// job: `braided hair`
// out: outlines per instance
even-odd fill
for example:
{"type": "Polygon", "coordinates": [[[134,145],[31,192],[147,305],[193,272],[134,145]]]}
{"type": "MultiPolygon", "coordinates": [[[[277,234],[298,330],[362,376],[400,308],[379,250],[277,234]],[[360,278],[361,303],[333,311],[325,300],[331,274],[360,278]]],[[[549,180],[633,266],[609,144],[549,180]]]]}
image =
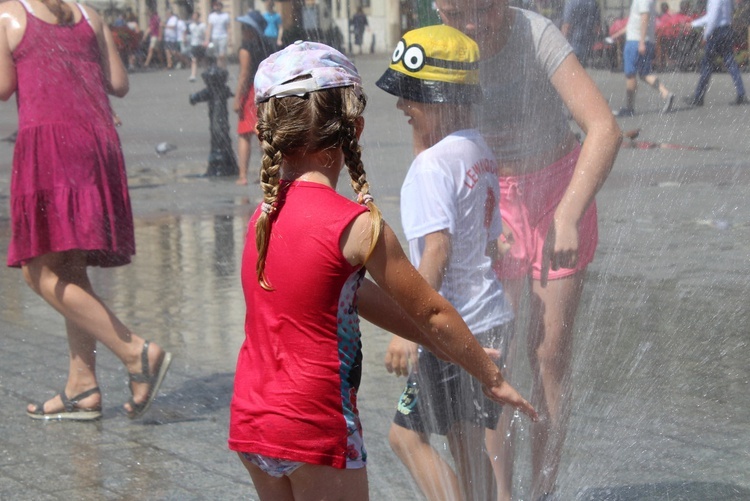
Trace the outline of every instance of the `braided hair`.
{"type": "Polygon", "coordinates": [[[352,187],[360,202],[368,207],[372,221],[371,245],[367,257],[371,254],[377,242],[382,226],[382,216],[372,197],[361,157],[361,148],[357,139],[357,122],[366,108],[366,97],[362,92],[351,87],[339,87],[312,92],[304,96],[273,97],[258,105],[257,113],[258,117],[257,128],[262,150],[262,162],[260,174],[260,182],[263,193],[262,211],[255,224],[257,255],[256,272],[259,283],[265,290],[273,290],[265,275],[265,266],[272,224],[283,204],[283,194],[280,189],[280,177],[283,154],[291,154],[303,151],[315,152],[331,148],[342,148],[352,187]]]}

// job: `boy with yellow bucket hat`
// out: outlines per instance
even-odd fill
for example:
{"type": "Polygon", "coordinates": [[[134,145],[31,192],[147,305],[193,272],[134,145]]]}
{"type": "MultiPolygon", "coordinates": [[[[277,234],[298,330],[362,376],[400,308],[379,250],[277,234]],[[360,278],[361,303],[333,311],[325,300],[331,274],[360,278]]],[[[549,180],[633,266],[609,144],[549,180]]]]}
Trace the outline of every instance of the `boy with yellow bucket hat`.
{"type": "MultiPolygon", "coordinates": [[[[378,87],[398,97],[396,107],[406,115],[411,126],[415,157],[406,175],[401,191],[402,223],[413,263],[430,284],[454,305],[479,341],[502,368],[513,331],[513,313],[492,267],[497,251],[496,242],[502,227],[498,206],[499,194],[497,165],[493,154],[475,127],[473,108],[483,99],[479,82],[479,49],[474,41],[456,29],[440,25],[417,29],[406,33],[396,46],[389,67],[377,82],[378,87]]],[[[462,368],[442,360],[411,342],[394,336],[387,350],[385,364],[389,372],[409,377],[388,436],[390,444],[428,499],[488,499],[493,496],[494,480],[490,459],[485,452],[485,437],[496,428],[501,407],[487,398],[478,384],[462,368]],[[430,434],[445,435],[456,466],[456,473],[430,444],[430,434]]]]}

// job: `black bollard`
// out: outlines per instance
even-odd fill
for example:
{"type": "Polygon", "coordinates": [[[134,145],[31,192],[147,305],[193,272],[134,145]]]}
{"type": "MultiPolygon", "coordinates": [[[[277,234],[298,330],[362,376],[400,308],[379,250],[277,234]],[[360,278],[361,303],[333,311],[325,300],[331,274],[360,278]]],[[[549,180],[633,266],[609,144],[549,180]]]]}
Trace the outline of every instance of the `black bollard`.
{"type": "Polygon", "coordinates": [[[228,72],[224,69],[218,67],[213,59],[207,69],[201,76],[206,85],[204,89],[190,95],[189,99],[191,105],[201,102],[208,102],[209,117],[210,123],[211,151],[208,158],[208,168],[205,176],[238,176],[238,167],[229,133],[229,126],[227,100],[234,95],[227,85],[228,72]]]}

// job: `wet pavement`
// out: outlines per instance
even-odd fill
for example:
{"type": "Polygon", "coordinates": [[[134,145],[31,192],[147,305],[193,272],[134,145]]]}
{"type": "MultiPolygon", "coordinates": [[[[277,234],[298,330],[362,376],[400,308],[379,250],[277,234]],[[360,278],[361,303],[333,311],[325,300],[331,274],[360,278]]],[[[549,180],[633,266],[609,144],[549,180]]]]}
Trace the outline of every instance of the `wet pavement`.
{"type": "MultiPolygon", "coordinates": [[[[675,113],[661,115],[657,94],[642,86],[637,99],[639,115],[620,121],[624,130],[641,129],[637,140],[673,146],[624,148],[599,198],[600,246],[591,266],[577,323],[572,418],[558,484],[562,500],[750,500],[750,280],[750,206],[748,196],[750,181],[750,107],[728,107],[734,93],[729,76],[716,74],[704,107],[692,109],[677,104],[675,113]]],[[[105,405],[104,418],[96,423],[42,423],[28,419],[23,410],[27,401],[48,398],[64,386],[67,367],[63,320],[26,287],[18,270],[3,268],[0,280],[0,499],[24,500],[69,499],[255,499],[246,471],[226,446],[228,411],[236,354],[242,339],[244,309],[238,275],[248,215],[260,198],[257,186],[237,187],[232,179],[204,178],[209,141],[206,105],[189,106],[188,95],[203,87],[187,81],[187,71],[134,73],[129,96],[113,103],[124,124],[120,131],[128,167],[136,224],[137,255],[130,267],[91,271],[95,288],[127,325],[176,354],[174,364],[151,411],[141,420],[129,421],[120,407],[129,397],[124,369],[107,350],[101,350],[98,372],[105,405]],[[177,145],[177,149],[159,157],[153,149],[160,141],[177,145]]],[[[365,371],[360,396],[372,500],[420,499],[416,488],[387,445],[386,434],[402,382],[387,374],[381,364],[388,335],[364,322],[365,371]]],[[[409,128],[392,98],[373,86],[388,57],[365,56],[357,59],[370,98],[363,141],[365,164],[377,201],[390,223],[400,235],[398,192],[411,155],[409,128]]],[[[9,235],[8,202],[11,143],[0,141],[0,252],[4,261],[9,235]]],[[[528,423],[521,419],[516,487],[519,499],[528,499],[528,423]]],[[[614,108],[619,108],[625,95],[622,73],[591,72],[614,108]]],[[[697,74],[664,74],[663,82],[681,97],[691,94],[697,74]]],[[[0,103],[0,139],[15,131],[15,102],[0,103]]],[[[512,382],[528,394],[528,369],[521,355],[512,382]]],[[[350,193],[347,181],[341,180],[340,191],[350,193]]],[[[260,165],[255,148],[251,169],[260,165]]]]}

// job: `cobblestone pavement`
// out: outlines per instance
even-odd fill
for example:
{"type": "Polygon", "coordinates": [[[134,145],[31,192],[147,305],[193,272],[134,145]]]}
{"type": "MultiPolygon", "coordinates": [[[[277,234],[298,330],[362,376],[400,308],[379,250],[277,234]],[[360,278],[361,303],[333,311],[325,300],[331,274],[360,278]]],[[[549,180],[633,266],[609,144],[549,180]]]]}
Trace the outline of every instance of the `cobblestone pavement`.
{"type": "MultiPolygon", "coordinates": [[[[637,116],[620,121],[624,130],[640,129],[639,141],[674,145],[648,148],[645,142],[624,148],[598,200],[601,227],[599,253],[591,266],[577,325],[573,387],[573,412],[559,482],[561,500],[750,500],[750,371],[747,364],[750,327],[750,206],[747,195],[750,182],[750,107],[728,107],[734,94],[728,75],[716,75],[704,107],[659,115],[659,98],[647,88],[639,92],[637,116]]],[[[96,289],[129,326],[173,352],[176,358],[157,401],[143,420],[129,421],[119,405],[128,399],[125,369],[104,349],[98,365],[106,411],[98,423],[41,423],[28,419],[22,409],[28,401],[49,398],[64,385],[67,363],[63,321],[25,287],[19,270],[0,270],[0,500],[80,499],[253,499],[254,492],[247,474],[226,445],[228,410],[236,354],[242,339],[243,306],[237,270],[248,214],[259,199],[258,186],[237,187],[231,179],[204,178],[209,141],[206,105],[189,106],[188,95],[203,86],[187,82],[187,71],[138,73],[131,76],[131,94],[113,103],[124,124],[121,130],[135,212],[138,253],[131,267],[91,272],[96,289]],[[177,149],[159,157],[153,149],[160,141],[177,145],[177,149]]],[[[367,446],[372,500],[419,499],[415,486],[387,446],[387,430],[402,382],[386,374],[381,363],[388,335],[364,324],[365,369],[360,402],[367,446]]],[[[387,56],[357,57],[370,99],[363,142],[365,163],[378,204],[399,235],[398,192],[411,153],[409,128],[392,99],[373,85],[386,65],[387,56]]],[[[8,200],[12,143],[0,142],[0,251],[4,255],[9,237],[8,200]]],[[[623,74],[597,70],[591,72],[614,109],[625,99],[623,74]]],[[[520,500],[528,497],[528,423],[521,419],[516,487],[520,500]]],[[[664,74],[663,81],[681,97],[691,94],[697,74],[664,74]]],[[[0,103],[0,139],[16,130],[15,103],[0,103]]],[[[513,382],[528,395],[528,370],[520,353],[513,382]]],[[[258,167],[258,150],[253,150],[253,169],[258,167]]]]}

